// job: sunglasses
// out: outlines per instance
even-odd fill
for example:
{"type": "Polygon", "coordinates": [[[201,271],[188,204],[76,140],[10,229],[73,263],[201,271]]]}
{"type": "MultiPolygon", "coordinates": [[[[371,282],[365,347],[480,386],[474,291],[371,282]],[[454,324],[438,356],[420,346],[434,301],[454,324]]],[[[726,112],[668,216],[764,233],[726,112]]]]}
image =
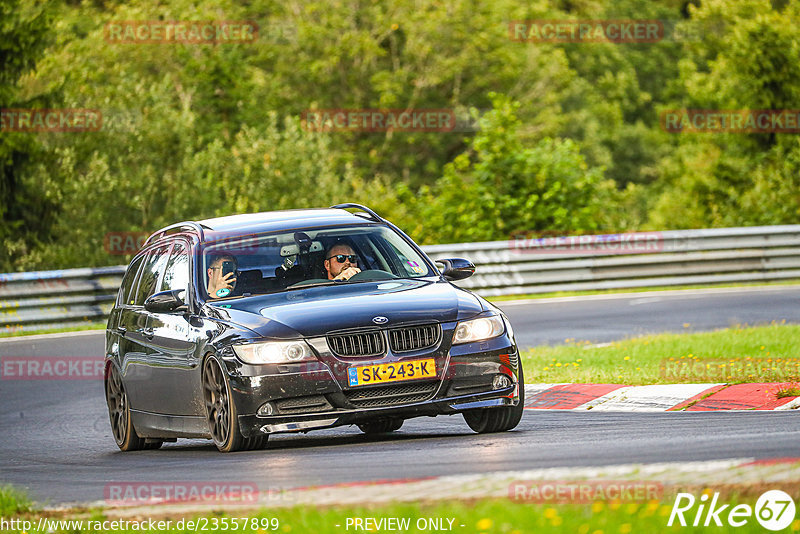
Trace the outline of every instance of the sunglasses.
{"type": "Polygon", "coordinates": [[[337,254],[339,255],[335,255],[328,258],[327,259],[335,258],[338,263],[344,263],[347,258],[351,262],[349,263],[354,264],[358,262],[357,256],[354,254],[355,255],[351,255],[337,254]]]}

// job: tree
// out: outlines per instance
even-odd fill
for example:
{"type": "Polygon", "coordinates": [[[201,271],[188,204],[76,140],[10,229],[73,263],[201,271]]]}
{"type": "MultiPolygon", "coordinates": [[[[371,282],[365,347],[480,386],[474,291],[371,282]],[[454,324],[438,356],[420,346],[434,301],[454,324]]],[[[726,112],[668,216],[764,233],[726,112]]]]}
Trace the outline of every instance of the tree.
{"type": "Polygon", "coordinates": [[[588,166],[576,143],[570,140],[546,138],[531,146],[526,145],[520,135],[521,122],[516,114],[519,104],[504,96],[494,94],[492,111],[481,120],[481,131],[474,139],[469,151],[462,154],[446,165],[442,179],[430,188],[424,188],[417,205],[418,223],[412,230],[425,241],[455,242],[510,239],[517,232],[544,230],[563,232],[587,232],[608,229],[614,224],[615,216],[613,207],[614,183],[604,178],[602,168],[588,166]]]}
{"type": "MultiPolygon", "coordinates": [[[[798,146],[796,134],[764,133],[693,133],[681,135],[677,149],[663,161],[666,182],[649,221],[652,227],[693,227],[796,223],[800,214],[800,198],[796,168],[798,146]]],[[[776,7],[768,0],[707,0],[691,11],[693,20],[703,31],[704,39],[689,43],[687,56],[681,63],[681,79],[688,93],[683,107],[693,109],[728,110],[793,110],[800,99],[800,39],[794,30],[800,23],[800,6],[795,2],[776,7]]]]}
{"type": "MultiPolygon", "coordinates": [[[[32,160],[45,157],[41,146],[34,134],[13,131],[8,126],[6,131],[0,131],[0,252],[0,271],[13,270],[14,258],[24,254],[48,233],[54,207],[52,199],[48,198],[45,183],[29,179],[25,174],[25,170],[32,160]]],[[[39,107],[52,101],[52,95],[35,94],[26,96],[20,91],[19,82],[22,77],[32,71],[40,58],[50,37],[52,16],[50,3],[37,4],[15,0],[0,0],[0,109],[39,107]]]]}

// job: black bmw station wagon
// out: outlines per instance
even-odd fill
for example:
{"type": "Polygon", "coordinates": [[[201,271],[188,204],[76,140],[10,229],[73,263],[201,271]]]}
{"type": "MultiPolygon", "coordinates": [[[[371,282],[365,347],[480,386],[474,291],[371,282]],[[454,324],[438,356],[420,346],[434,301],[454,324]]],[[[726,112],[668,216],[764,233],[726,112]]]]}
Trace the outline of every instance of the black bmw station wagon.
{"type": "Polygon", "coordinates": [[[365,206],[344,204],[328,209],[293,210],[234,216],[171,225],[152,234],[126,271],[107,325],[105,389],[113,436],[122,451],[157,448],[178,438],[211,438],[221,452],[261,448],[272,433],[294,432],[354,424],[367,434],[396,431],[408,418],[461,413],[469,427],[478,433],[510,430],[519,424],[523,408],[523,372],[510,323],[500,310],[480,297],[451,283],[474,273],[473,263],[459,258],[432,261],[406,234],[365,206]]]}

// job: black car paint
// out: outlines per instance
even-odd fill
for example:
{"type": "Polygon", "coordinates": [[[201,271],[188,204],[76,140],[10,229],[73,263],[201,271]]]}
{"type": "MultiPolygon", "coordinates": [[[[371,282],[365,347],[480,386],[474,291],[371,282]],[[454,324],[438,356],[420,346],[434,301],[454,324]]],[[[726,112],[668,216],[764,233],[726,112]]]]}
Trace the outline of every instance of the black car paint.
{"type": "Polygon", "coordinates": [[[372,318],[381,314],[389,317],[389,325],[407,324],[422,321],[447,322],[466,319],[486,310],[474,295],[441,280],[430,278],[426,279],[402,279],[377,282],[363,282],[333,286],[311,287],[307,289],[242,298],[232,308],[223,308],[227,303],[208,303],[220,317],[248,328],[267,338],[289,339],[320,336],[328,332],[351,328],[355,325],[372,325],[372,318]],[[380,310],[390,310],[391,314],[379,313],[380,310]]]}
{"type": "MultiPolygon", "coordinates": [[[[256,410],[265,401],[295,396],[328,395],[335,406],[335,425],[355,423],[379,417],[433,415],[461,411],[452,407],[460,402],[493,399],[494,405],[511,405],[516,400],[514,387],[459,396],[451,387],[457,381],[477,383],[500,372],[510,374],[517,383],[519,365],[504,367],[497,357],[510,354],[516,359],[517,349],[511,330],[489,341],[450,346],[456,323],[488,312],[501,313],[483,299],[439,277],[356,282],[205,302],[200,291],[203,275],[194,265],[203,247],[194,234],[178,234],[152,243],[140,255],[173,240],[181,240],[191,248],[189,268],[192,276],[185,309],[166,313],[153,313],[142,307],[117,305],[110,315],[107,332],[107,365],[116,365],[127,387],[133,423],[139,435],[144,438],[209,437],[201,388],[201,368],[205,357],[216,357],[227,371],[242,433],[247,437],[266,425],[319,419],[326,420],[325,414],[256,416],[256,410]],[[352,409],[341,392],[347,389],[346,373],[349,366],[424,357],[434,357],[439,385],[433,400],[408,405],[370,409],[352,409]],[[324,335],[331,331],[374,326],[371,319],[378,314],[390,319],[385,328],[427,322],[441,323],[442,337],[437,347],[416,353],[386,354],[374,359],[341,359],[327,350],[324,335]],[[236,357],[231,347],[236,344],[266,339],[308,339],[321,362],[311,366],[306,363],[250,365],[236,357]]],[[[307,216],[301,229],[364,224],[364,219],[339,210],[323,210],[329,215],[315,214],[314,225],[309,225],[307,216]]],[[[259,224],[253,218],[250,224],[222,226],[225,234],[258,233],[295,229],[286,219],[259,224]]],[[[389,224],[434,269],[434,264],[402,231],[389,224]]]]}

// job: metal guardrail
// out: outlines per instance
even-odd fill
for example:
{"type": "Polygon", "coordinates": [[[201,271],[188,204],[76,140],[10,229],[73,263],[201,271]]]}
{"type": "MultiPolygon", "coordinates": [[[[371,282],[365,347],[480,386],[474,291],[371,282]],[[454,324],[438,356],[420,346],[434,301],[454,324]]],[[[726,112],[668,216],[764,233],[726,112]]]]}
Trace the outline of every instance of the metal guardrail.
{"type": "Polygon", "coordinates": [[[0,332],[44,330],[104,322],[113,305],[126,265],[100,268],[87,268],[0,274],[0,332]]]}
{"type": "Polygon", "coordinates": [[[476,274],[458,284],[485,296],[492,296],[547,292],[593,290],[698,284],[765,281],[800,278],[800,225],[773,226],[654,232],[611,236],[585,236],[587,243],[582,247],[579,237],[560,246],[547,246],[548,239],[428,246],[425,252],[434,259],[452,256],[465,256],[477,265],[476,274]],[[624,244],[625,235],[632,238],[629,244],[624,244]]]}
{"type": "MultiPolygon", "coordinates": [[[[765,281],[800,278],[800,225],[789,225],[639,233],[563,238],[523,238],[504,241],[424,246],[424,250],[433,260],[451,257],[466,257],[476,264],[476,274],[457,284],[484,296],[492,296],[582,290],[593,290],[698,284],[765,281]]],[[[40,330],[103,322],[111,309],[126,266],[0,274],[0,332],[40,330]]]]}

